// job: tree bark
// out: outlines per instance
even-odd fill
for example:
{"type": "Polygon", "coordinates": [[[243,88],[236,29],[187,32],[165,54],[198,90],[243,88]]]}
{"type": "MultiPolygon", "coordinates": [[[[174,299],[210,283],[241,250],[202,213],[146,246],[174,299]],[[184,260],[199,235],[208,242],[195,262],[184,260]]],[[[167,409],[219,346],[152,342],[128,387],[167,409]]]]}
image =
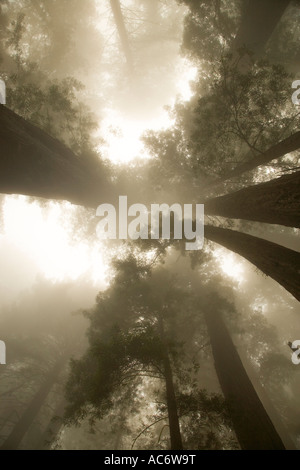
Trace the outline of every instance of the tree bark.
{"type": "Polygon", "coordinates": [[[37,127],[33,125],[4,106],[0,105],[0,192],[7,194],[20,194],[50,199],[66,200],[72,203],[96,208],[103,200],[103,196],[110,193],[109,184],[104,179],[101,164],[93,163],[84,158],[80,158],[59,141],[37,127]]]}
{"type": "Polygon", "coordinates": [[[211,345],[217,374],[223,394],[229,405],[236,435],[243,450],[285,450],[285,447],[266,411],[261,402],[249,378],[231,338],[220,314],[213,308],[205,312],[205,317],[210,337],[211,345]]]}
{"type": "Polygon", "coordinates": [[[296,228],[300,228],[300,171],[286,175],[268,182],[251,186],[236,192],[227,194],[223,196],[210,199],[205,202],[205,213],[212,215],[219,215],[225,217],[282,225],[296,228]]]}
{"type": "Polygon", "coordinates": [[[171,445],[171,450],[182,450],[183,448],[178,415],[177,409],[177,405],[174,387],[173,375],[167,345],[165,339],[165,334],[164,330],[163,319],[159,318],[160,337],[164,347],[163,356],[164,378],[165,376],[166,391],[169,425],[171,445]]]}
{"type": "Polygon", "coordinates": [[[211,226],[205,226],[205,237],[210,240],[221,245],[230,250],[242,256],[253,264],[265,274],[271,277],[284,287],[288,291],[300,302],[300,285],[299,281],[300,265],[300,253],[289,249],[266,240],[258,238],[254,236],[223,228],[211,226]]]}
{"type": "Polygon", "coordinates": [[[59,374],[61,370],[65,363],[65,359],[60,358],[54,366],[50,373],[47,376],[45,382],[41,386],[39,390],[33,398],[25,411],[22,415],[20,419],[16,424],[12,431],[3,444],[0,449],[1,450],[17,450],[23,438],[29,429],[34,420],[38,414],[46,399],[59,374]]]}
{"type": "Polygon", "coordinates": [[[289,153],[300,149],[300,130],[280,142],[276,144],[264,152],[241,164],[221,177],[211,182],[208,186],[214,186],[222,183],[230,179],[241,175],[246,172],[256,169],[260,166],[268,165],[272,161],[282,157],[289,153]]]}

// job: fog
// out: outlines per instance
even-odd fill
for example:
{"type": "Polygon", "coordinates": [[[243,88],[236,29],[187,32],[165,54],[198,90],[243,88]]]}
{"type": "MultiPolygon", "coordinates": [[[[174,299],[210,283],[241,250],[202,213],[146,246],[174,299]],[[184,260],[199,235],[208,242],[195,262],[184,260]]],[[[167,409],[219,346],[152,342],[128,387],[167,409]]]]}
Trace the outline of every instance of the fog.
{"type": "Polygon", "coordinates": [[[298,44],[300,10],[296,1],[283,2],[266,15],[270,0],[250,4],[245,1],[117,0],[4,0],[0,6],[0,78],[5,81],[7,100],[0,108],[0,340],[6,343],[6,364],[0,364],[0,449],[194,450],[300,449],[300,366],[291,361],[298,349],[290,344],[300,339],[299,302],[299,106],[291,101],[293,80],[300,79],[298,44]],[[204,246],[201,250],[185,251],[185,240],[176,240],[172,231],[170,239],[114,240],[97,235],[96,205],[113,203],[126,194],[130,203],[205,204],[204,246]],[[233,177],[230,172],[266,155],[265,160],[233,177]],[[236,193],[257,184],[257,192],[236,193]]]}

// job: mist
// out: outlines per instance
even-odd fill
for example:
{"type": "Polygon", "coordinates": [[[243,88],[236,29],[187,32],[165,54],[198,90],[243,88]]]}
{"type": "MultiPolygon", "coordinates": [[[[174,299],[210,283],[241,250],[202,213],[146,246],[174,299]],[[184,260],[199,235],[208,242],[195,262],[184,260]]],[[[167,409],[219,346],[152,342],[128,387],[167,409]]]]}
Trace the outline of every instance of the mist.
{"type": "Polygon", "coordinates": [[[139,0],[14,0],[3,0],[0,6],[0,77],[6,85],[6,104],[0,104],[0,340],[6,344],[5,362],[0,359],[0,449],[5,450],[77,450],[132,451],[196,450],[197,459],[201,450],[277,450],[300,449],[299,349],[292,344],[300,339],[300,282],[299,105],[292,100],[292,83],[299,78],[300,55],[298,46],[300,9],[297,1],[247,1],[139,0]],[[199,250],[186,250],[186,240],[174,237],[174,213],[170,212],[170,238],[145,236],[122,239],[97,236],[97,206],[113,203],[118,217],[118,196],[127,196],[129,204],[176,204],[204,204],[204,246],[199,250]]]}

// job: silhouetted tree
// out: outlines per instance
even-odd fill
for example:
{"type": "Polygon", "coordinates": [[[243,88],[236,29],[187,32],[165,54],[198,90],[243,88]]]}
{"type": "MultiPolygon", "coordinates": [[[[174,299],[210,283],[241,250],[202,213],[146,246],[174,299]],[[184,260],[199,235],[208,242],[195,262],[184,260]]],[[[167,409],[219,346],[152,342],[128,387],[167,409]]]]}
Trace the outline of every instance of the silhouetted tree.
{"type": "Polygon", "coordinates": [[[266,275],[271,277],[280,284],[293,295],[296,299],[300,300],[300,289],[298,279],[298,275],[300,267],[300,253],[281,246],[269,241],[236,231],[212,226],[205,226],[205,237],[210,240],[221,245],[230,250],[242,256],[253,264],[266,275]]]}

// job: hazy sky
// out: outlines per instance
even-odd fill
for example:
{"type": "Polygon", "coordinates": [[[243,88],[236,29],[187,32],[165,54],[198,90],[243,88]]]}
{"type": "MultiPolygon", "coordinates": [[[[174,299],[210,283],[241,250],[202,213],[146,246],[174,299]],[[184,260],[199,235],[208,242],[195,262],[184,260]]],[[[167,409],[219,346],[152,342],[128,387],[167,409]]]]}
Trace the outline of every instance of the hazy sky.
{"type": "MultiPolygon", "coordinates": [[[[27,315],[36,314],[39,305],[46,305],[50,298],[56,295],[62,300],[61,314],[69,315],[70,311],[93,305],[96,293],[107,285],[107,265],[106,250],[95,237],[93,241],[74,236],[76,229],[76,209],[68,203],[50,202],[44,206],[23,196],[3,196],[0,223],[0,307],[3,313],[25,301],[27,315]],[[59,285],[63,289],[58,295],[59,285]]],[[[99,143],[99,149],[104,157],[114,163],[125,164],[137,157],[149,158],[140,141],[141,135],[148,129],[158,130],[170,126],[172,121],[165,107],[174,105],[176,99],[187,100],[192,96],[190,82],[195,77],[196,69],[179,55],[182,38],[182,24],[184,9],[178,9],[173,16],[175,33],[157,42],[136,43],[133,31],[131,41],[137,71],[132,79],[124,75],[127,67],[121,64],[123,58],[119,48],[117,32],[108,5],[99,0],[97,24],[106,41],[101,46],[101,56],[106,65],[98,72],[98,61],[94,60],[94,67],[85,71],[77,71],[77,77],[83,80],[86,88],[83,94],[87,103],[97,115],[99,122],[98,136],[106,141],[99,143]],[[111,73],[116,64],[120,65],[117,78],[111,73]]],[[[236,307],[239,312],[257,310],[279,331],[279,349],[287,358],[291,352],[286,345],[287,341],[300,338],[299,315],[299,303],[273,280],[262,276],[252,265],[237,255],[219,247],[214,252],[215,261],[220,267],[220,271],[232,281],[236,307]]],[[[267,226],[253,224],[252,233],[299,251],[298,232],[288,229],[269,231],[267,226]]],[[[136,3],[132,0],[123,0],[124,13],[128,15],[136,3]]],[[[143,23],[143,10],[135,12],[138,24],[143,23]]],[[[157,34],[164,33],[165,24],[157,24],[157,34]]],[[[85,53],[91,60],[96,48],[85,53]]],[[[297,404],[297,396],[291,397],[297,404]]]]}
{"type": "MultiPolygon", "coordinates": [[[[195,77],[195,68],[179,55],[182,33],[183,7],[176,14],[177,27],[175,36],[157,44],[145,43],[137,58],[137,66],[144,70],[141,74],[136,73],[134,78],[127,78],[121,83],[115,77],[113,88],[106,84],[102,87],[97,78],[97,61],[90,61],[94,66],[82,73],[81,68],[76,68],[76,78],[82,79],[86,88],[83,93],[87,103],[99,117],[99,132],[105,143],[101,143],[99,148],[103,156],[115,163],[125,163],[137,157],[147,158],[139,137],[148,129],[159,129],[169,126],[172,122],[164,106],[173,105],[177,97],[188,100],[191,96],[190,81],[195,77]],[[163,62],[164,66],[156,69],[150,83],[146,76],[149,72],[141,62],[145,54],[151,54],[152,64],[163,62]]],[[[23,196],[5,196],[3,200],[2,215],[2,224],[0,230],[0,289],[2,302],[12,300],[18,293],[34,284],[37,275],[41,275],[52,282],[67,280],[77,280],[82,277],[96,285],[103,285],[105,270],[99,241],[91,245],[88,241],[73,241],[71,231],[73,210],[70,204],[53,202],[45,208],[23,196]]],[[[103,56],[110,64],[123,59],[120,55],[119,40],[108,2],[97,2],[99,15],[95,20],[105,40],[103,56]]],[[[134,2],[130,0],[122,1],[125,17],[134,2]]],[[[135,10],[139,21],[143,21],[145,14],[142,10],[135,10]]],[[[109,82],[109,67],[101,69],[100,77],[106,74],[109,82]]],[[[94,51],[86,50],[87,61],[94,51]]],[[[164,25],[157,24],[158,31],[164,31],[164,25]]],[[[132,36],[131,40],[134,51],[135,42],[132,36]]],[[[82,46],[78,40],[78,47],[82,46]]],[[[125,71],[120,67],[120,72],[125,71]]]]}

